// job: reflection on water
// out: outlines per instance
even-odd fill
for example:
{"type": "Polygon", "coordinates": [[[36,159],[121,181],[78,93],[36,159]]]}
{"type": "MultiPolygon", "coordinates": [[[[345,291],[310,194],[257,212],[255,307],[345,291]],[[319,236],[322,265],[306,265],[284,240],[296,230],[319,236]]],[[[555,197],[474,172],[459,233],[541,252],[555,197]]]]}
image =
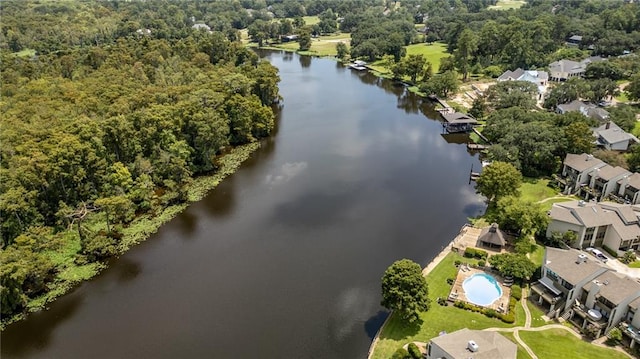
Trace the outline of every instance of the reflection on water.
{"type": "Polygon", "coordinates": [[[481,168],[478,159],[468,153],[462,136],[442,136],[442,127],[431,105],[392,81],[377,78],[367,73],[348,70],[331,60],[310,58],[282,52],[262,53],[280,69],[283,102],[274,136],[261,142],[261,147],[235,174],[225,180],[203,200],[194,204],[146,241],[114,261],[107,271],[51,305],[51,309],[31,316],[26,321],[10,326],[2,335],[2,358],[222,358],[259,356],[263,358],[361,358],[366,355],[371,339],[387,315],[380,305],[380,279],[385,269],[396,259],[409,258],[425,266],[451,239],[470,216],[477,215],[485,206],[468,182],[470,167],[481,168]]]}

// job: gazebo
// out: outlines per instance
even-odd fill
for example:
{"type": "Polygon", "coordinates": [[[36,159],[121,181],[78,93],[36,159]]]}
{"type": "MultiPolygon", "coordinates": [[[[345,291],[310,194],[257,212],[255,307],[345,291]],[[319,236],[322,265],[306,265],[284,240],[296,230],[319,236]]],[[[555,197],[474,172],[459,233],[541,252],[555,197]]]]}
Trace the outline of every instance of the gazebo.
{"type": "Polygon", "coordinates": [[[506,245],[505,236],[499,228],[498,223],[493,223],[490,227],[483,228],[478,238],[480,245],[485,246],[491,248],[496,248],[500,249],[506,245]]]}

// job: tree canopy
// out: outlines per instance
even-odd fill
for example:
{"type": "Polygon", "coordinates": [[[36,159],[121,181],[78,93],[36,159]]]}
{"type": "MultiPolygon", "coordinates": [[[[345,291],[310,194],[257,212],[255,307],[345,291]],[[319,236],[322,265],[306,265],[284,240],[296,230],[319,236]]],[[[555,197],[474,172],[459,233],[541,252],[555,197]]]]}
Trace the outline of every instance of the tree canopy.
{"type": "Polygon", "coordinates": [[[385,272],[382,278],[382,300],[381,305],[388,309],[392,310],[396,313],[403,319],[409,322],[413,322],[419,318],[419,313],[429,310],[428,285],[420,267],[417,263],[407,259],[403,259],[393,263],[385,272]]]}
{"type": "Polygon", "coordinates": [[[522,180],[522,176],[518,170],[511,164],[504,162],[496,161],[485,167],[476,182],[476,188],[477,192],[483,195],[491,202],[496,201],[505,196],[517,194],[519,186],[521,185],[522,180]]]}

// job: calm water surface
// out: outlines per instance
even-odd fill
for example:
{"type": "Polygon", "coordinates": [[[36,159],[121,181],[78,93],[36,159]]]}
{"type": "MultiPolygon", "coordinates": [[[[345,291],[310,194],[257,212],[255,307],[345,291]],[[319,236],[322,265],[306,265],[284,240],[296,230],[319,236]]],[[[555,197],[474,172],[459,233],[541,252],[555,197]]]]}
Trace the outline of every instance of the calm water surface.
{"type": "Polygon", "coordinates": [[[363,358],[386,313],[380,306],[380,279],[385,269],[396,259],[409,258],[425,265],[450,241],[469,216],[478,215],[485,207],[468,184],[469,169],[481,167],[477,158],[469,154],[460,136],[443,136],[441,126],[426,104],[402,88],[364,73],[350,72],[330,60],[306,58],[291,54],[273,53],[265,55],[280,69],[281,93],[285,100],[279,119],[278,132],[234,175],[224,181],[214,192],[166,225],[150,239],[124,255],[98,277],[52,304],[50,308],[10,327],[2,333],[2,358],[220,358],[243,357],[280,358],[363,358]]]}

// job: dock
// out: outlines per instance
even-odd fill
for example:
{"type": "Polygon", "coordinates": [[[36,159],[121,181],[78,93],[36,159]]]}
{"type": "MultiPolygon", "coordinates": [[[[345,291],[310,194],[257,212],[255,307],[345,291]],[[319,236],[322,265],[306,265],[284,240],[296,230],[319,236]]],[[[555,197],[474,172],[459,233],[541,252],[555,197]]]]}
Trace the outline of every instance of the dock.
{"type": "Polygon", "coordinates": [[[359,71],[363,71],[368,69],[366,65],[368,64],[365,61],[357,60],[347,66],[350,67],[348,68],[359,71]]]}
{"type": "Polygon", "coordinates": [[[489,144],[491,144],[491,143],[485,136],[480,133],[477,129],[473,128],[472,131],[478,135],[482,140],[489,144]]]}
{"type": "Polygon", "coordinates": [[[447,102],[434,95],[429,95],[428,98],[429,99],[439,104],[439,105],[443,108],[435,110],[442,114],[445,113],[454,113],[455,111],[447,102]]]}
{"type": "Polygon", "coordinates": [[[478,144],[473,143],[469,143],[468,142],[467,147],[470,150],[481,151],[486,149],[490,147],[489,146],[478,144]]]}
{"type": "Polygon", "coordinates": [[[466,114],[455,112],[452,108],[452,112],[444,113],[446,112],[441,112],[441,115],[445,121],[443,124],[443,128],[449,133],[469,132],[474,129],[477,124],[477,120],[471,116],[466,114]]]}

